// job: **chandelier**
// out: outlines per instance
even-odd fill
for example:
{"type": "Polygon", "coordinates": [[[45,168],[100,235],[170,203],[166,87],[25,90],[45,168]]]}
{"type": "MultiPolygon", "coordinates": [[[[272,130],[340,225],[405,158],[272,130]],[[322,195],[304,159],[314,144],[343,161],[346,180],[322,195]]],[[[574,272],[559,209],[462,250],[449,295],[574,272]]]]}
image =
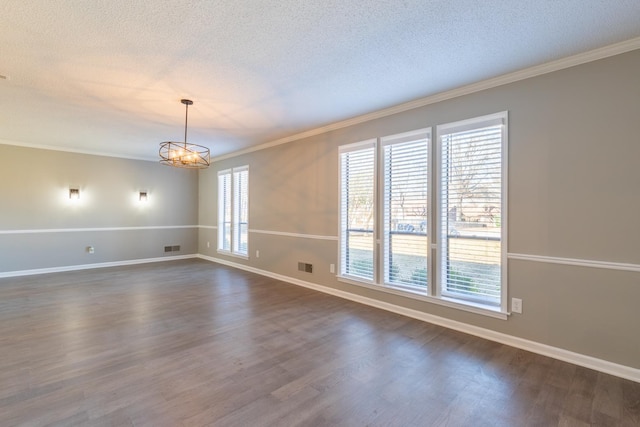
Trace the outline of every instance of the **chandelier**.
{"type": "Polygon", "coordinates": [[[185,125],[184,142],[174,142],[170,141],[161,143],[159,151],[160,159],[161,164],[177,167],[186,168],[207,168],[210,164],[210,152],[208,148],[197,144],[187,143],[188,106],[193,104],[193,101],[188,99],[182,99],[180,103],[185,104],[185,125]]]}

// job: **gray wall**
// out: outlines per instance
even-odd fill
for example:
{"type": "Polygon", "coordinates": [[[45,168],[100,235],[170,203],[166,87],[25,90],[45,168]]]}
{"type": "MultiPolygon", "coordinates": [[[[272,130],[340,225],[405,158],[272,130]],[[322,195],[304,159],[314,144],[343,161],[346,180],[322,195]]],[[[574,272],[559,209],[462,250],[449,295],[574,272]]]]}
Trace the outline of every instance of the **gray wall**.
{"type": "MultiPolygon", "coordinates": [[[[217,171],[247,163],[250,167],[250,229],[327,236],[338,236],[338,147],[344,144],[503,111],[509,110],[509,252],[516,254],[640,264],[640,196],[640,51],[627,53],[363,123],[294,142],[215,162],[212,168],[200,173],[199,224],[216,226],[217,171]]],[[[640,369],[640,336],[636,330],[640,322],[640,273],[626,271],[517,260],[509,260],[509,297],[523,298],[524,314],[511,316],[505,321],[338,282],[328,265],[338,261],[338,241],[253,233],[249,237],[250,259],[225,258],[231,261],[368,297],[640,369]],[[297,272],[297,261],[313,262],[315,271],[311,274],[297,272]]],[[[199,253],[225,259],[215,251],[216,229],[201,228],[199,253]]]]}
{"type": "MultiPolygon", "coordinates": [[[[15,271],[194,254],[225,258],[216,252],[216,229],[217,215],[217,170],[248,164],[250,168],[250,229],[324,236],[338,236],[338,146],[345,144],[505,110],[509,110],[509,253],[640,264],[640,229],[638,225],[640,173],[640,51],[636,51],[480,92],[218,162],[204,172],[167,168],[156,163],[0,145],[0,256],[0,275],[15,271]],[[72,184],[81,188],[81,203],[70,205],[67,191],[72,184]],[[135,197],[141,188],[150,191],[150,203],[141,207],[135,197]],[[164,254],[163,245],[182,245],[181,252],[164,254]],[[7,234],[16,230],[55,230],[50,232],[7,234]],[[99,229],[133,227],[129,230],[105,231],[99,229]],[[85,252],[88,245],[96,246],[94,255],[85,252]],[[169,227],[158,229],[139,229],[143,227],[169,227]],[[80,229],[62,233],[59,229],[80,229]]],[[[640,273],[518,260],[509,260],[509,296],[523,298],[525,313],[500,320],[338,282],[328,266],[338,261],[337,241],[274,235],[254,232],[250,234],[250,260],[231,257],[227,260],[516,336],[640,369],[640,338],[636,330],[640,320],[640,273]],[[297,261],[314,263],[314,274],[297,272],[297,261]]]]}
{"type": "Polygon", "coordinates": [[[72,266],[97,263],[126,261],[197,253],[197,227],[198,184],[197,172],[166,167],[154,162],[114,158],[5,145],[0,145],[0,158],[4,159],[0,172],[0,274],[15,271],[72,266]],[[81,197],[77,203],[71,203],[68,196],[69,186],[80,187],[81,197]],[[149,200],[145,205],[138,201],[139,190],[148,190],[149,200]],[[164,245],[181,245],[181,251],[164,253],[164,245]],[[86,253],[86,246],[95,246],[95,254],[86,253]],[[106,228],[131,228],[126,230],[103,230],[106,228]],[[143,230],[142,227],[167,227],[143,230]],[[181,226],[192,226],[188,228],[175,228],[181,226]]]}

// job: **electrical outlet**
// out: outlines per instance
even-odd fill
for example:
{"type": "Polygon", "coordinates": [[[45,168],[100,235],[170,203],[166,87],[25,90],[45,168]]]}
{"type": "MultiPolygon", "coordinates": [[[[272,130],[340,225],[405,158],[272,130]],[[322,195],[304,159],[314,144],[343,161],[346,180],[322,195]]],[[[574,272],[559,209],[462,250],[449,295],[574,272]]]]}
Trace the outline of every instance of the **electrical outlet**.
{"type": "Polygon", "coordinates": [[[260,256],[260,251],[258,250],[256,250],[256,258],[259,258],[260,256]]]}
{"type": "Polygon", "coordinates": [[[95,252],[95,250],[93,246],[88,246],[86,249],[89,254],[94,254],[95,252]]]}
{"type": "Polygon", "coordinates": [[[335,264],[330,264],[330,273],[335,273],[335,264]]]}
{"type": "Polygon", "coordinates": [[[512,298],[511,306],[511,310],[512,312],[521,314],[522,312],[522,299],[516,298],[512,298]]]}
{"type": "Polygon", "coordinates": [[[207,241],[207,248],[210,248],[210,243],[211,242],[207,241]]]}

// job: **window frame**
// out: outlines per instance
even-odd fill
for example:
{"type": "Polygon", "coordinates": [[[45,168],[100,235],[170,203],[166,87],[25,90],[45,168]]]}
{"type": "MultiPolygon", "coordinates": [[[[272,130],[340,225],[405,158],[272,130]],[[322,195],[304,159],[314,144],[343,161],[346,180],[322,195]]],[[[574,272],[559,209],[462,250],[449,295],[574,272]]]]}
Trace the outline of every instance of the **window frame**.
{"type": "Polygon", "coordinates": [[[231,210],[232,202],[232,178],[233,174],[231,169],[225,169],[227,170],[218,171],[218,197],[217,201],[218,205],[218,222],[217,251],[221,253],[231,253],[233,231],[232,233],[233,218],[231,210]],[[229,249],[224,248],[225,234],[227,223],[229,228],[229,249]],[[227,218],[227,208],[229,208],[229,218],[227,218]],[[227,196],[225,189],[229,192],[227,201],[227,196]],[[223,179],[228,182],[223,184],[223,179]]]}
{"type": "Polygon", "coordinates": [[[378,144],[376,138],[345,145],[339,147],[338,165],[339,175],[338,190],[339,198],[338,245],[339,249],[338,266],[338,276],[347,280],[351,280],[372,285],[378,282],[378,269],[376,269],[378,253],[378,229],[377,225],[378,217],[377,207],[378,197],[378,183],[376,178],[378,174],[377,160],[377,148],[378,144]],[[373,264],[372,279],[369,280],[363,277],[348,273],[345,261],[348,256],[348,235],[349,229],[343,226],[348,214],[344,211],[345,207],[342,196],[345,183],[343,173],[343,155],[349,153],[369,149],[373,149],[373,231],[372,235],[373,245],[373,252],[372,256],[373,264]]]}
{"type": "MultiPolygon", "coordinates": [[[[436,156],[440,160],[442,155],[442,141],[443,135],[497,125],[501,125],[501,205],[500,248],[500,300],[497,307],[503,313],[507,313],[508,277],[507,273],[508,253],[507,245],[508,241],[508,187],[508,111],[501,112],[448,123],[436,126],[437,144],[437,151],[436,156]]],[[[489,307],[492,305],[474,298],[453,297],[451,293],[443,292],[443,269],[439,266],[444,249],[444,239],[442,235],[443,225],[443,218],[440,213],[444,202],[441,197],[442,193],[442,170],[444,161],[437,161],[436,167],[437,183],[436,181],[437,202],[435,208],[439,212],[435,215],[436,233],[436,256],[433,263],[439,265],[434,265],[436,297],[443,299],[457,302],[489,307]]]]}
{"type": "Polygon", "coordinates": [[[225,255],[239,257],[245,259],[249,259],[249,238],[248,234],[249,226],[249,166],[246,165],[218,171],[218,233],[217,252],[225,255]],[[247,238],[246,247],[246,252],[241,251],[242,243],[239,239],[241,231],[242,204],[242,200],[238,200],[238,193],[241,189],[236,188],[238,186],[236,174],[246,172],[246,231],[247,238]],[[229,184],[229,189],[228,206],[230,221],[223,221],[226,219],[227,201],[221,193],[221,177],[227,177],[229,184]],[[224,248],[225,228],[226,222],[230,224],[229,237],[229,249],[224,248]]]}
{"type": "Polygon", "coordinates": [[[339,207],[338,242],[338,260],[337,279],[343,282],[458,309],[505,320],[508,314],[507,249],[508,237],[508,111],[496,113],[376,138],[339,146],[338,166],[339,176],[338,199],[339,207]],[[501,140],[501,161],[500,266],[500,300],[497,306],[470,299],[465,299],[443,294],[441,280],[440,252],[442,248],[441,184],[442,162],[440,158],[442,152],[441,135],[463,127],[478,128],[484,123],[498,122],[502,125],[501,140]],[[426,246],[427,268],[427,290],[423,291],[414,287],[392,284],[385,282],[385,245],[387,245],[385,233],[385,161],[384,152],[385,146],[422,134],[428,135],[427,169],[427,242],[426,246]],[[343,185],[342,154],[374,146],[374,211],[373,280],[364,280],[360,277],[344,273],[343,267],[345,246],[343,224],[343,185]]]}
{"type": "Polygon", "coordinates": [[[378,208],[380,212],[380,261],[378,266],[380,281],[384,286],[419,294],[430,295],[430,290],[433,282],[431,278],[431,242],[432,238],[430,217],[433,174],[431,154],[433,148],[432,129],[429,127],[387,136],[379,138],[379,166],[381,172],[378,177],[380,193],[379,198],[380,202],[378,208]],[[386,222],[387,214],[387,185],[386,181],[387,175],[387,159],[384,148],[395,145],[423,140],[426,140],[427,157],[425,163],[427,184],[425,200],[427,207],[426,225],[425,229],[426,235],[426,261],[427,277],[426,289],[422,290],[415,286],[393,283],[387,280],[389,267],[387,257],[391,240],[387,234],[387,226],[386,222]]]}

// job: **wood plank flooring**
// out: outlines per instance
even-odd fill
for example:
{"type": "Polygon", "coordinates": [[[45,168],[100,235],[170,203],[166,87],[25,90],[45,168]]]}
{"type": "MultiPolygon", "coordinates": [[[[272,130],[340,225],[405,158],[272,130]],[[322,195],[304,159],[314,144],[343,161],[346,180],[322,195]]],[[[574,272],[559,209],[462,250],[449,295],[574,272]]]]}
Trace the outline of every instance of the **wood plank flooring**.
{"type": "Polygon", "coordinates": [[[640,426],[640,384],[618,378],[271,279],[199,260],[184,261],[0,279],[0,426],[474,426],[640,426]]]}

